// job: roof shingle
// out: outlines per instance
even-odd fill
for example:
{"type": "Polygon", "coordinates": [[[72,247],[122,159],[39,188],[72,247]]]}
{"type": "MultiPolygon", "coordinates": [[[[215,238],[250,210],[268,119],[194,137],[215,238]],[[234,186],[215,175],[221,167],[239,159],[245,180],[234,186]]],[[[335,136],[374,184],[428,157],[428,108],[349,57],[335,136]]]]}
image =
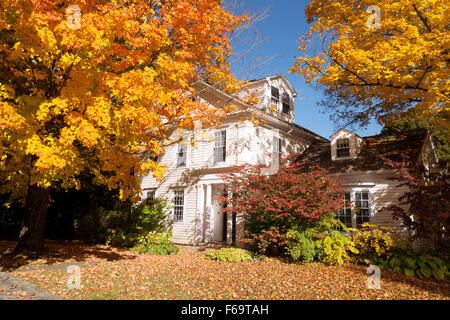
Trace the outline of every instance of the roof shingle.
{"type": "Polygon", "coordinates": [[[305,161],[307,166],[314,165],[327,169],[331,173],[345,173],[361,171],[392,169],[383,160],[378,157],[380,155],[391,160],[396,161],[402,160],[402,156],[406,156],[412,160],[418,160],[421,149],[425,141],[427,134],[427,129],[417,129],[417,130],[406,132],[387,135],[388,134],[381,134],[373,136],[363,137],[365,144],[356,159],[349,159],[332,161],[331,156],[331,146],[329,142],[322,142],[316,141],[295,160],[299,162],[305,161]]]}

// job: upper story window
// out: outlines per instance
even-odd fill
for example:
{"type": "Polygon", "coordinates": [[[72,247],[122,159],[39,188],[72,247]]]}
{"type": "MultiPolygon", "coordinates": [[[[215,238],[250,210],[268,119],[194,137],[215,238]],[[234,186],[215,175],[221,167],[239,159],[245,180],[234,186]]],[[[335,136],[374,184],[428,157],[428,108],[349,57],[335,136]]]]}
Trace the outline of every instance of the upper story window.
{"type": "Polygon", "coordinates": [[[214,149],[214,162],[224,162],[226,159],[226,131],[224,130],[222,131],[215,132],[214,149]]]}
{"type": "Polygon", "coordinates": [[[180,143],[179,145],[178,143],[177,161],[177,166],[181,167],[185,167],[186,165],[187,146],[186,145],[185,143],[180,143]]]}
{"type": "Polygon", "coordinates": [[[271,99],[273,103],[278,104],[280,97],[279,89],[273,86],[271,86],[271,99]]]}
{"type": "Polygon", "coordinates": [[[283,93],[282,108],[282,112],[286,114],[290,114],[291,110],[291,101],[290,97],[288,93],[283,93]]]}
{"type": "Polygon", "coordinates": [[[349,157],[350,155],[349,139],[339,139],[337,140],[336,149],[336,157],[338,158],[342,158],[349,157]]]}

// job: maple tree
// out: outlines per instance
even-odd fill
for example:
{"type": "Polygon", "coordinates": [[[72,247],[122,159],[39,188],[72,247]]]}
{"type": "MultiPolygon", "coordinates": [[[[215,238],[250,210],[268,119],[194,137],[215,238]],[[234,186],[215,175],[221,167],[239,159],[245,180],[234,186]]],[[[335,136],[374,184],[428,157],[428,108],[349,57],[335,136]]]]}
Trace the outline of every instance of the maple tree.
{"type": "Polygon", "coordinates": [[[237,16],[223,8],[220,1],[202,0],[83,0],[73,1],[51,0],[4,0],[0,5],[0,192],[10,194],[13,199],[22,198],[25,204],[24,222],[16,249],[40,250],[46,211],[50,198],[50,188],[80,188],[79,174],[86,173],[93,175],[95,183],[119,190],[121,199],[138,199],[140,177],[153,173],[158,178],[165,171],[154,159],[170,141],[170,132],[174,127],[192,129],[195,120],[202,120],[204,126],[217,122],[222,113],[197,100],[193,84],[200,80],[221,84],[221,89],[232,92],[240,84],[231,74],[227,59],[231,54],[229,34],[248,19],[245,15],[237,16]]]}
{"type": "Polygon", "coordinates": [[[298,57],[290,72],[302,74],[308,83],[316,81],[319,87],[324,88],[325,97],[320,104],[332,114],[331,118],[347,125],[367,125],[372,117],[384,124],[397,117],[407,110],[413,109],[421,116],[425,117],[449,109],[450,101],[450,35],[448,21],[450,14],[450,3],[444,0],[426,0],[422,1],[408,0],[393,1],[387,0],[376,1],[366,0],[362,1],[344,0],[331,1],[325,0],[311,0],[305,11],[308,23],[313,23],[307,33],[301,37],[299,49],[302,55],[298,57]]]}

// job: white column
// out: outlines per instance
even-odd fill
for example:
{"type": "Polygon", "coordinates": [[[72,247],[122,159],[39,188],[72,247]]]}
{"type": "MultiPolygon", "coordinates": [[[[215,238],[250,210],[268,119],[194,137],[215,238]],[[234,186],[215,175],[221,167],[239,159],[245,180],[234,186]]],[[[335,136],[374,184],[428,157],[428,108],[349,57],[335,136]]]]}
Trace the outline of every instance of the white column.
{"type": "MultiPolygon", "coordinates": [[[[232,212],[230,211],[228,212],[227,213],[227,244],[231,244],[232,242],[232,212]]],[[[228,198],[228,207],[230,207],[231,206],[232,194],[230,190],[229,189],[227,194],[228,198]]]]}
{"type": "Polygon", "coordinates": [[[214,240],[214,232],[215,222],[214,220],[215,216],[213,212],[212,203],[212,185],[207,183],[206,188],[206,210],[209,215],[209,220],[208,237],[208,241],[211,242],[214,240]]]}
{"type": "Polygon", "coordinates": [[[205,240],[205,227],[204,229],[205,221],[205,198],[204,185],[202,184],[198,184],[197,187],[197,222],[196,220],[197,225],[197,229],[196,242],[204,242],[205,240]]]}

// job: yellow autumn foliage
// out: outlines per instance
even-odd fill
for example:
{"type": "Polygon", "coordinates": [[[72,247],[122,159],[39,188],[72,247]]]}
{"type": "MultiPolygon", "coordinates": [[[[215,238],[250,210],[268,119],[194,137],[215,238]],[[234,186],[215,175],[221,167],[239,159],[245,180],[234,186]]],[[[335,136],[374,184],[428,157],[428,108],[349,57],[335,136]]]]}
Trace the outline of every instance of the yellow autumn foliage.
{"type": "Polygon", "coordinates": [[[383,0],[378,1],[366,0],[359,1],[345,0],[328,1],[324,0],[311,0],[305,11],[307,21],[313,24],[306,34],[299,39],[299,48],[300,54],[290,72],[302,74],[308,83],[316,82],[325,89],[324,107],[332,112],[334,119],[347,123],[367,124],[369,118],[375,118],[382,124],[388,123],[406,111],[412,109],[424,117],[450,109],[450,31],[448,22],[450,18],[450,2],[445,0],[401,0],[397,1],[383,0]]]}

